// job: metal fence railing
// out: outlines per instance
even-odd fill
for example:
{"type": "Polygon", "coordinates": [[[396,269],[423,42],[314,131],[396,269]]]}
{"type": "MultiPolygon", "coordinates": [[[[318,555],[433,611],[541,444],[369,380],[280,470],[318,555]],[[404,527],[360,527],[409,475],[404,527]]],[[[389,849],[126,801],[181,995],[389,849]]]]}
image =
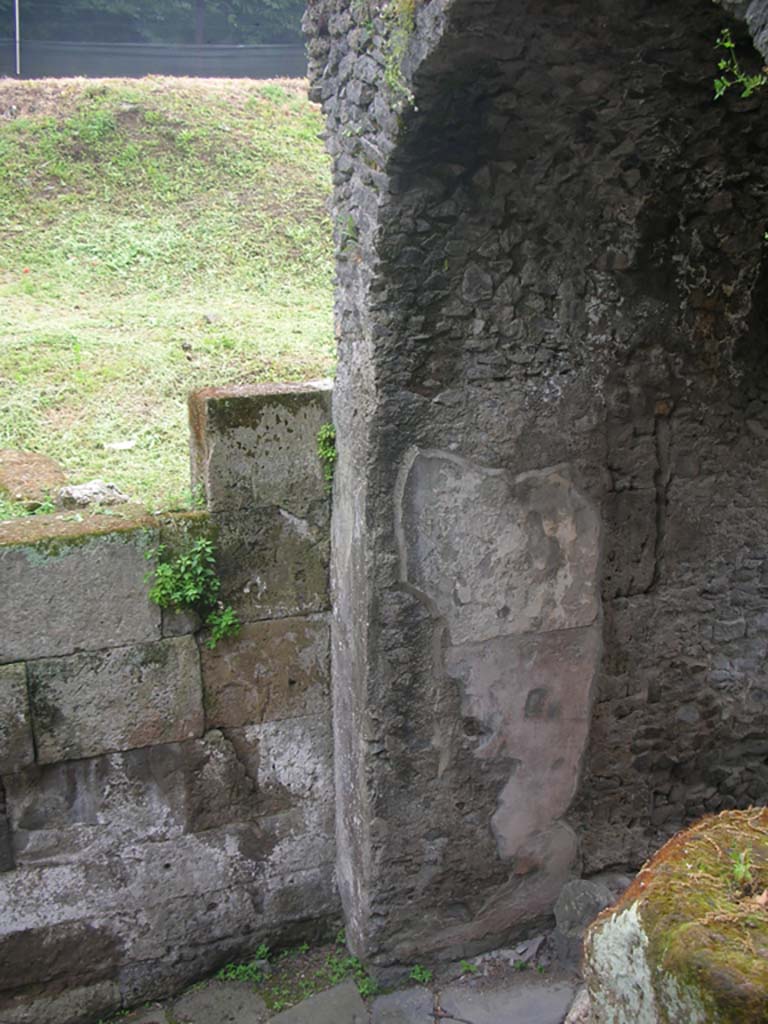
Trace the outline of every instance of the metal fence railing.
{"type": "MultiPolygon", "coordinates": [[[[229,45],[184,45],[117,43],[84,43],[21,41],[21,78],[59,77],[140,77],[150,74],[203,77],[245,77],[257,79],[276,77],[303,77],[308,72],[304,47],[299,44],[229,45]]],[[[0,76],[15,76],[15,45],[13,40],[0,40],[0,76]]]]}

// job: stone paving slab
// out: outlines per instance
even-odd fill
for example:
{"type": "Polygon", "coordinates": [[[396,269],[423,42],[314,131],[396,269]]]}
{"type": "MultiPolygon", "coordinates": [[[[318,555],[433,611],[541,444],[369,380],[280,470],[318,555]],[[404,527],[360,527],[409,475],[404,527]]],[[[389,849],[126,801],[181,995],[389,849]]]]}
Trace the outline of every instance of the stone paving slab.
{"type": "Polygon", "coordinates": [[[534,981],[520,979],[497,984],[492,988],[468,988],[466,984],[458,983],[445,988],[440,994],[440,1005],[443,1010],[472,1024],[561,1024],[574,998],[575,986],[567,982],[534,981]]]}
{"type": "Polygon", "coordinates": [[[434,1003],[433,993],[427,989],[419,987],[391,993],[376,998],[372,1004],[372,1024],[432,1024],[433,1020],[432,1012],[434,1003]]]}
{"type": "MultiPolygon", "coordinates": [[[[346,981],[341,984],[309,998],[296,1006],[271,1018],[270,1024],[368,1024],[368,1012],[353,981],[346,981]]],[[[208,1024],[208,1022],[196,1022],[194,1024],[208,1024]]]]}
{"type": "Polygon", "coordinates": [[[263,1024],[268,1016],[266,1004],[254,989],[252,984],[245,982],[214,982],[188,991],[173,1003],[170,1015],[175,1024],[263,1024]]]}
{"type": "Polygon", "coordinates": [[[146,1007],[130,1014],[121,1021],[121,1024],[169,1024],[169,1018],[165,1008],[160,1004],[146,1007]]]}

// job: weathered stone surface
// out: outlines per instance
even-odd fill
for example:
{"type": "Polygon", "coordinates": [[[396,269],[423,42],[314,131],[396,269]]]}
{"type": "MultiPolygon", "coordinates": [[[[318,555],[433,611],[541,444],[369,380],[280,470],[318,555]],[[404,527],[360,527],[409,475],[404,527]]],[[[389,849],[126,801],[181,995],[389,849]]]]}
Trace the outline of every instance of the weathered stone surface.
{"type": "Polygon", "coordinates": [[[268,1015],[265,1001],[255,992],[252,983],[220,982],[213,981],[189,991],[173,1002],[171,1011],[173,1019],[180,1024],[263,1024],[268,1015]]]}
{"type": "Polygon", "coordinates": [[[325,497],[325,487],[322,468],[317,455],[317,435],[321,426],[330,420],[331,381],[295,384],[205,389],[191,394],[189,399],[193,485],[204,485],[209,510],[217,512],[277,506],[296,517],[307,517],[312,502],[325,497]]]}
{"type": "Polygon", "coordinates": [[[129,496],[125,494],[113,483],[97,479],[78,485],[71,485],[61,488],[56,495],[56,504],[63,508],[83,508],[93,504],[104,505],[124,504],[130,501],[129,496]]]}
{"type": "Polygon", "coordinates": [[[590,627],[515,637],[505,637],[481,644],[466,644],[446,650],[447,673],[462,685],[462,717],[477,723],[478,735],[474,753],[479,760],[509,759],[509,779],[499,797],[499,806],[490,823],[502,858],[513,858],[522,845],[565,814],[577,787],[579,766],[589,729],[594,678],[599,662],[601,643],[600,630],[590,627]]]}
{"type": "Polygon", "coordinates": [[[293,1008],[278,1014],[271,1019],[277,1024],[367,1024],[368,1013],[353,981],[346,981],[341,984],[309,998],[293,1008]]]}
{"type": "Polygon", "coordinates": [[[57,462],[48,456],[38,453],[15,450],[0,450],[0,492],[13,501],[21,502],[32,508],[38,507],[44,500],[52,498],[55,494],[66,482],[66,475],[57,462]]]}
{"type": "Polygon", "coordinates": [[[309,519],[299,518],[280,508],[263,509],[247,516],[237,513],[223,513],[218,516],[217,564],[222,581],[221,600],[232,605],[242,622],[309,614],[328,610],[328,569],[329,551],[327,517],[327,503],[324,499],[313,509],[309,519]]]}
{"type": "Polygon", "coordinates": [[[15,773],[35,761],[28,700],[26,667],[23,663],[0,666],[0,774],[15,773]]]}
{"type": "Polygon", "coordinates": [[[511,477],[504,471],[486,469],[446,452],[426,451],[410,456],[403,470],[399,489],[402,494],[397,522],[402,579],[423,593],[445,621],[453,644],[479,642],[501,636],[590,625],[597,617],[598,601],[596,590],[601,525],[597,511],[572,483],[565,467],[511,477]]]}
{"type": "Polygon", "coordinates": [[[42,659],[28,664],[28,677],[33,726],[39,763],[45,764],[200,736],[204,729],[198,649],[193,638],[185,637],[129,647],[123,647],[74,655],[66,658],[42,659]]]}
{"type": "Polygon", "coordinates": [[[3,581],[3,599],[0,603],[0,662],[43,658],[158,639],[160,635],[160,609],[148,601],[145,579],[147,570],[146,553],[153,545],[153,535],[144,529],[115,530],[108,534],[83,532],[78,535],[58,537],[26,545],[0,536],[0,575],[3,581]]]}
{"type": "Polygon", "coordinates": [[[83,921],[72,921],[0,935],[0,1019],[16,1024],[35,1024],[42,1020],[54,1022],[76,1021],[115,1005],[117,990],[114,980],[121,945],[112,929],[92,925],[83,921]]]}
{"type": "Polygon", "coordinates": [[[212,651],[203,650],[201,656],[207,726],[236,727],[263,721],[326,713],[329,701],[329,625],[324,618],[291,618],[245,624],[236,638],[212,651]]]}
{"type": "Polygon", "coordinates": [[[617,904],[604,912],[589,929],[585,941],[584,971],[595,1024],[653,1024],[657,1021],[737,1021],[749,1024],[764,1021],[768,1012],[768,919],[758,897],[768,889],[768,808],[726,812],[707,818],[670,840],[647,865],[617,904]],[[734,863],[748,850],[750,881],[736,879],[734,863]]]}
{"type": "Polygon", "coordinates": [[[11,871],[15,868],[15,858],[13,846],[13,839],[11,831],[10,823],[4,811],[4,799],[2,805],[3,809],[0,813],[0,873],[11,871]]]}
{"type": "Polygon", "coordinates": [[[413,988],[386,994],[375,998],[371,1005],[371,1018],[372,1024],[421,1024],[431,1018],[434,1005],[434,997],[432,992],[424,988],[413,988]]]}
{"type": "Polygon", "coordinates": [[[613,901],[612,893],[607,885],[585,879],[574,879],[564,885],[554,907],[556,926],[554,938],[558,959],[563,963],[579,965],[581,960],[583,936],[587,926],[613,901]]]}
{"type": "Polygon", "coordinates": [[[4,1001],[0,994],[0,1008],[3,1024],[39,1024],[44,1021],[48,1024],[79,1024],[84,1020],[101,1020],[119,1006],[120,995],[117,983],[110,981],[97,982],[81,986],[68,986],[57,991],[48,984],[42,994],[38,990],[28,997],[23,995],[13,996],[4,1001]]]}
{"type": "Polygon", "coordinates": [[[591,1013],[591,1003],[587,989],[584,987],[578,991],[569,1011],[564,1021],[564,1024],[593,1024],[591,1013]]]}
{"type": "Polygon", "coordinates": [[[121,1020],[121,1024],[171,1024],[165,1008],[160,1003],[153,1006],[143,1008],[129,1014],[121,1020]]]}
{"type": "MultiPolygon", "coordinates": [[[[82,760],[42,766],[6,779],[7,807],[13,826],[19,863],[66,863],[104,853],[117,853],[130,842],[155,842],[234,823],[256,821],[258,817],[291,806],[291,800],[260,792],[256,776],[259,749],[258,736],[249,741],[241,735],[236,744],[214,729],[202,739],[149,747],[82,760]]],[[[263,852],[268,853],[275,841],[264,837],[263,852]]]]}
{"type": "Polygon", "coordinates": [[[505,986],[489,991],[476,990],[458,982],[440,993],[440,1006],[450,1014],[476,1024],[519,1024],[523,1021],[527,1024],[560,1024],[573,999],[575,987],[567,982],[548,982],[544,979],[536,981],[517,979],[505,986]]]}

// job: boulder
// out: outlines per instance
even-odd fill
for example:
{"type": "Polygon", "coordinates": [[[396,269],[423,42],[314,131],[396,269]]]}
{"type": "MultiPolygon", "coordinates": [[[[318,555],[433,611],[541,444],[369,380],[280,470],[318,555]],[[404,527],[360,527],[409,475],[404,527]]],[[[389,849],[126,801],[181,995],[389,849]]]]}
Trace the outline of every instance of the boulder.
{"type": "Polygon", "coordinates": [[[0,493],[12,501],[24,504],[29,510],[33,510],[57,492],[66,482],[66,475],[57,462],[48,456],[33,452],[0,449],[0,493]]]}
{"type": "Polygon", "coordinates": [[[584,973],[591,1001],[594,1024],[706,1024],[738,1022],[742,1024],[765,1024],[768,1012],[768,808],[728,811],[706,818],[675,836],[647,863],[617,904],[603,912],[588,930],[584,947],[584,973]]]}

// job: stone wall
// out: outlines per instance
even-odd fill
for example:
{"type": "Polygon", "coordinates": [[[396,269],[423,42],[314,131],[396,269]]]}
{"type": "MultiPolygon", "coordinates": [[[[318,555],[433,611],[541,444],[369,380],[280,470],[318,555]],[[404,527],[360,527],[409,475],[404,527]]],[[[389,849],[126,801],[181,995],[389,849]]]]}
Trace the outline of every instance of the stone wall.
{"type": "Polygon", "coordinates": [[[466,954],[524,930],[549,911],[565,878],[613,865],[635,866],[670,832],[702,812],[768,799],[768,601],[766,440],[768,436],[764,246],[768,109],[764,97],[712,99],[718,32],[729,24],[746,67],[760,66],[742,27],[706,0],[594,0],[318,1],[307,12],[313,97],[323,102],[334,169],[340,356],[334,404],[340,447],[334,494],[333,641],[339,884],[355,950],[382,964],[431,954],[466,954]]]}
{"type": "Polygon", "coordinates": [[[191,398],[193,473],[208,498],[209,512],[157,517],[138,512],[93,516],[66,513],[0,525],[0,1018],[4,1024],[63,1024],[105,1016],[115,1009],[168,993],[260,944],[317,936],[339,917],[334,878],[333,793],[329,685],[328,592],[328,498],[315,450],[316,430],[331,416],[328,388],[298,387],[202,391],[191,398]],[[203,535],[215,538],[223,600],[234,606],[243,624],[240,635],[209,650],[193,616],[163,612],[147,598],[147,555],[161,543],[174,550],[203,535]]]}

